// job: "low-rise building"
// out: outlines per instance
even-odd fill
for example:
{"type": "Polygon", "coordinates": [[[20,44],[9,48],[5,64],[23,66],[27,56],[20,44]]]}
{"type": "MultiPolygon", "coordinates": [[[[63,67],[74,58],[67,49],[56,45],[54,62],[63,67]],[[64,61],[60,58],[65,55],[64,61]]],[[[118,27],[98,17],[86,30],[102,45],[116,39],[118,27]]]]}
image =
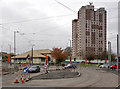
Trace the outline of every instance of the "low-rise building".
{"type": "MultiPolygon", "coordinates": [[[[47,49],[41,49],[39,50],[33,50],[33,59],[33,64],[44,64],[46,61],[46,56],[49,56],[51,59],[51,50],[47,49]]],[[[14,56],[15,57],[11,57],[11,63],[31,63],[32,51],[32,50],[27,52],[26,52],[22,54],[14,56]]]]}

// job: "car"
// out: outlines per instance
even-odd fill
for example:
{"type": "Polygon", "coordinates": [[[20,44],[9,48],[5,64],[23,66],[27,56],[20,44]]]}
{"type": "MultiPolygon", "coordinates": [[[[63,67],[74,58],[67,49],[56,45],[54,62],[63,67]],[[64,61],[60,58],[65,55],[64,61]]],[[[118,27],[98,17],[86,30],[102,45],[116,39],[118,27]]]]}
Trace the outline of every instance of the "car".
{"type": "Polygon", "coordinates": [[[64,65],[66,64],[62,64],[62,67],[66,66],[64,65]]]}
{"type": "Polygon", "coordinates": [[[36,65],[34,65],[30,67],[28,72],[31,73],[36,72],[40,72],[40,67],[36,65]]]}
{"type": "Polygon", "coordinates": [[[78,67],[74,64],[72,64],[72,68],[74,68],[74,69],[78,67]]]}
{"type": "Polygon", "coordinates": [[[108,64],[103,64],[98,67],[100,68],[109,68],[111,66],[108,64]]]}
{"type": "Polygon", "coordinates": [[[65,69],[70,68],[75,68],[73,69],[77,68],[75,64],[69,64],[66,66],[64,66],[65,69]]]}
{"type": "Polygon", "coordinates": [[[81,63],[85,63],[85,61],[81,61],[81,63]]]}
{"type": "MultiPolygon", "coordinates": [[[[113,64],[115,65],[110,66],[110,69],[114,70],[117,69],[117,63],[113,64]]],[[[119,64],[119,70],[120,68],[120,62],[119,64]]]]}

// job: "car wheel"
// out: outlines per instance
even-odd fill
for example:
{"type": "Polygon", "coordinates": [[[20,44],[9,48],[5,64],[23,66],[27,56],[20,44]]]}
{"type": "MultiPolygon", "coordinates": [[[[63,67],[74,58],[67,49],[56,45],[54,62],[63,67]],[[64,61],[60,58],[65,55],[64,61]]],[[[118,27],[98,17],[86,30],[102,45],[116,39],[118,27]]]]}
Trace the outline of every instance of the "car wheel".
{"type": "Polygon", "coordinates": [[[115,70],[114,66],[112,69],[113,70],[115,70]]]}
{"type": "Polygon", "coordinates": [[[36,69],[36,74],[38,72],[36,69]]]}

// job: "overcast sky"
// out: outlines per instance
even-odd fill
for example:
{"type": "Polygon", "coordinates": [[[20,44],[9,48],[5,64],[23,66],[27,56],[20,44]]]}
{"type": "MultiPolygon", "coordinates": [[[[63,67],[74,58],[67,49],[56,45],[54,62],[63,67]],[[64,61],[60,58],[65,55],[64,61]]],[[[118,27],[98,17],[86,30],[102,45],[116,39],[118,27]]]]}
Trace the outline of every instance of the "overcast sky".
{"type": "MultiPolygon", "coordinates": [[[[31,50],[32,44],[35,44],[34,49],[47,49],[45,48],[51,49],[54,47],[60,47],[64,48],[70,45],[70,44],[69,40],[72,39],[72,20],[77,18],[77,14],[58,3],[54,0],[0,0],[0,35],[0,42],[1,50],[7,52],[9,52],[9,45],[11,45],[12,47],[12,51],[13,53],[13,45],[14,39],[13,37],[14,31],[20,31],[20,33],[17,33],[16,36],[16,48],[17,53],[22,53],[31,50]],[[21,33],[25,33],[24,35],[21,33]]],[[[116,52],[116,35],[118,31],[118,1],[120,0],[114,0],[114,2],[110,2],[110,0],[105,0],[107,1],[101,0],[57,0],[70,8],[75,11],[78,12],[78,11],[81,7],[89,4],[89,2],[93,2],[95,8],[105,7],[105,8],[107,11],[107,42],[109,39],[112,43],[112,50],[115,54],[116,52]]]]}

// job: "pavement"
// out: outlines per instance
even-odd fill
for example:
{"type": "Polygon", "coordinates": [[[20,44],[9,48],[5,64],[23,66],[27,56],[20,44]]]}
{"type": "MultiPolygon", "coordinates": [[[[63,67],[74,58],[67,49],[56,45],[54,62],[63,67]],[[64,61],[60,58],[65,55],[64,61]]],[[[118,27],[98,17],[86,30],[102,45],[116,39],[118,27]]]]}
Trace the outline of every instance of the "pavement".
{"type": "MultiPolygon", "coordinates": [[[[23,73],[22,70],[20,70],[17,72],[11,73],[13,72],[9,73],[11,72],[6,72],[2,73],[1,79],[2,77],[1,82],[2,80],[1,84],[3,87],[6,86],[13,86],[16,84],[14,84],[16,77],[17,74],[18,78],[18,82],[19,80],[21,84],[20,78],[22,73],[23,76],[25,76],[27,75],[23,73]]],[[[37,76],[43,74],[45,74],[46,70],[45,71],[42,67],[41,70],[41,71],[37,73],[28,73],[31,74],[27,76],[30,76],[32,79],[32,77],[37,76]]],[[[62,67],[51,66],[50,65],[49,70],[53,71],[57,69],[62,69],[62,67]]]]}
{"type": "Polygon", "coordinates": [[[120,68],[119,71],[115,70],[111,70],[106,68],[101,69],[103,70],[110,73],[116,74],[118,77],[118,86],[119,88],[116,89],[120,89],[120,72],[120,68]]]}

